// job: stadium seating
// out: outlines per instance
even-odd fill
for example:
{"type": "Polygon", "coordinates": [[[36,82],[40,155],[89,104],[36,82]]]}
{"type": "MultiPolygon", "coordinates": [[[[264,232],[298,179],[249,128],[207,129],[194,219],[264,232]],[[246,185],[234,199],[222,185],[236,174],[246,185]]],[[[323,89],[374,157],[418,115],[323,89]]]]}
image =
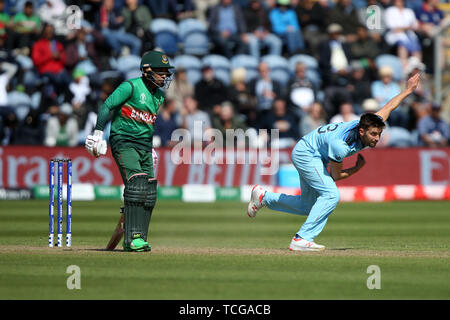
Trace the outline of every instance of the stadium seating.
{"type": "Polygon", "coordinates": [[[173,21],[169,19],[162,18],[158,18],[151,21],[150,30],[155,36],[154,40],[155,42],[155,46],[162,49],[166,54],[171,56],[175,55],[178,51],[178,28],[177,24],[173,21]]]}
{"type": "Polygon", "coordinates": [[[211,67],[214,71],[214,74],[217,79],[221,80],[224,84],[229,85],[230,83],[230,77],[231,65],[229,60],[225,57],[220,55],[214,54],[206,56],[202,59],[202,64],[203,66],[207,65],[211,67]]]}
{"type": "Polygon", "coordinates": [[[272,79],[276,80],[282,85],[286,85],[290,79],[291,75],[289,69],[289,64],[287,59],[281,56],[275,55],[266,55],[261,58],[261,61],[266,62],[271,70],[270,74],[272,79]]]}
{"type": "Polygon", "coordinates": [[[318,61],[314,57],[304,54],[298,54],[289,58],[288,63],[289,61],[289,68],[291,72],[292,76],[294,76],[296,64],[300,62],[304,64],[307,68],[306,74],[307,78],[311,81],[317,90],[321,87],[321,77],[319,69],[318,61]]]}
{"type": "Polygon", "coordinates": [[[140,67],[141,57],[129,54],[131,55],[123,56],[122,56],[117,59],[117,70],[121,72],[126,73],[130,71],[131,70],[140,69],[140,67]]]}
{"type": "Polygon", "coordinates": [[[242,68],[246,69],[246,82],[248,82],[253,79],[257,77],[258,77],[258,67],[259,61],[254,57],[250,55],[240,54],[232,57],[230,61],[231,65],[231,69],[234,69],[242,67],[242,68]]]}
{"type": "Polygon", "coordinates": [[[201,73],[202,63],[200,59],[194,56],[186,55],[178,55],[173,61],[173,65],[177,68],[183,67],[186,71],[187,77],[190,82],[194,85],[201,79],[202,75],[201,73]]]}
{"type": "Polygon", "coordinates": [[[178,27],[178,35],[181,46],[184,54],[202,56],[209,54],[210,44],[207,27],[202,21],[195,19],[186,19],[179,22],[178,27]]]}
{"type": "Polygon", "coordinates": [[[376,57],[375,62],[377,68],[381,68],[383,66],[390,66],[393,70],[394,71],[393,75],[393,79],[396,81],[400,81],[404,79],[403,66],[401,61],[397,56],[389,54],[383,54],[376,57]]]}

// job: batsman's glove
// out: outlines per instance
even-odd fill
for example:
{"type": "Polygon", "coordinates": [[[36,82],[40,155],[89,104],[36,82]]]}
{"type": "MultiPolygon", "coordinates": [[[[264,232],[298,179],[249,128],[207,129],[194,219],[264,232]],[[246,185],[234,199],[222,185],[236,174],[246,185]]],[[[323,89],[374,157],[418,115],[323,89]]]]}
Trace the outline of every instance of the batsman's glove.
{"type": "Polygon", "coordinates": [[[97,130],[95,130],[93,135],[88,135],[85,142],[85,146],[88,152],[93,155],[93,156],[98,157],[101,155],[105,155],[107,151],[107,145],[106,141],[102,139],[103,135],[103,131],[97,130]]]}

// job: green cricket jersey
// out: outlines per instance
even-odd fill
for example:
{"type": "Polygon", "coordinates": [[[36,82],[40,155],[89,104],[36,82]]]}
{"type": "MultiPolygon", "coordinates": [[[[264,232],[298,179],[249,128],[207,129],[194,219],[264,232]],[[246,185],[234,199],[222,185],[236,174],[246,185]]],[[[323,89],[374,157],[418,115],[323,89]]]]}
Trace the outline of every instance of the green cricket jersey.
{"type": "Polygon", "coordinates": [[[158,87],[152,92],[150,87],[146,85],[141,77],[122,82],[118,88],[107,98],[100,108],[95,129],[103,131],[111,111],[113,111],[110,136],[109,140],[112,148],[118,149],[122,149],[130,147],[136,147],[144,150],[151,151],[154,129],[154,125],[159,108],[164,100],[163,92],[158,87]]]}

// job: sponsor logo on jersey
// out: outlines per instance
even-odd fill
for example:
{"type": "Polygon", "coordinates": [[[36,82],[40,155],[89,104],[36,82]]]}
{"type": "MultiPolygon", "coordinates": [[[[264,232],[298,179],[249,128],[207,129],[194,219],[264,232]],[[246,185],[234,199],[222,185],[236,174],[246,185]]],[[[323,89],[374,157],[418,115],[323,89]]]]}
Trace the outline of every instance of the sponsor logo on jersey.
{"type": "Polygon", "coordinates": [[[147,97],[146,97],[145,93],[141,93],[140,98],[140,102],[141,104],[145,104],[146,102],[147,97]]]}
{"type": "Polygon", "coordinates": [[[123,105],[121,115],[126,118],[139,122],[153,125],[155,123],[157,116],[154,114],[150,112],[146,112],[141,110],[136,109],[128,105],[123,105]]]}

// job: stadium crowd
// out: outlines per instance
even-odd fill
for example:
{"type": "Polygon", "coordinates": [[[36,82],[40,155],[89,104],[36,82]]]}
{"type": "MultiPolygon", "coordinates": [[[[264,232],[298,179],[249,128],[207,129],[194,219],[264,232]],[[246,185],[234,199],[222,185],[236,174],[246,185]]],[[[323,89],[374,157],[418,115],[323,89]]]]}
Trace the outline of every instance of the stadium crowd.
{"type": "Polygon", "coordinates": [[[323,124],[358,119],[363,112],[375,112],[403,89],[406,79],[415,72],[423,72],[420,88],[391,115],[380,145],[397,147],[418,146],[447,146],[450,140],[449,125],[441,116],[441,106],[433,103],[430,76],[433,72],[433,36],[437,27],[445,22],[445,18],[437,0],[352,0],[166,0],[86,0],[82,1],[44,0],[0,0],[0,145],[78,146],[84,144],[85,137],[93,131],[99,106],[123,79],[140,76],[139,61],[144,52],[155,49],[164,50],[176,67],[173,79],[155,124],[155,146],[172,146],[171,135],[176,128],[185,128],[192,131],[194,139],[204,139],[194,129],[195,121],[201,121],[203,132],[210,128],[217,128],[225,135],[225,129],[279,129],[281,147],[291,147],[303,135],[323,124]],[[186,34],[190,25],[198,25],[192,34],[186,34]]]}

